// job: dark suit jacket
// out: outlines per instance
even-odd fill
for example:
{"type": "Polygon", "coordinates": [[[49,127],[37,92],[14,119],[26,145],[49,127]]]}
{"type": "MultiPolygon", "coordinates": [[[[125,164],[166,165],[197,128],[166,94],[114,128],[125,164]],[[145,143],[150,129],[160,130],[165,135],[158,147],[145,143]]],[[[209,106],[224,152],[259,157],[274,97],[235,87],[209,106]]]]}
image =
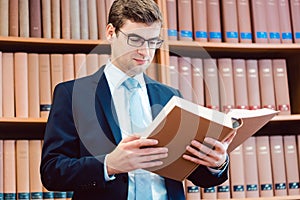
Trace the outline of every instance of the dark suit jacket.
{"type": "MultiPolygon", "coordinates": [[[[104,168],[103,163],[105,155],[114,149],[121,139],[121,133],[113,104],[111,95],[106,78],[103,72],[104,66],[93,75],[73,81],[71,81],[60,84],[55,88],[53,101],[45,132],[40,171],[43,184],[48,190],[55,191],[74,191],[73,199],[91,200],[94,199],[127,199],[128,187],[128,173],[117,174],[115,180],[106,182],[104,179],[104,168]]],[[[151,79],[144,75],[152,111],[153,118],[157,115],[161,109],[168,101],[174,95],[180,96],[180,93],[176,90],[151,79]]],[[[200,166],[188,177],[194,184],[204,187],[210,187],[224,182],[227,178],[227,169],[222,173],[214,175],[204,166],[200,166]]],[[[168,199],[174,199],[178,200],[185,199],[183,189],[182,183],[171,179],[165,178],[165,183],[168,195],[168,199]]]]}

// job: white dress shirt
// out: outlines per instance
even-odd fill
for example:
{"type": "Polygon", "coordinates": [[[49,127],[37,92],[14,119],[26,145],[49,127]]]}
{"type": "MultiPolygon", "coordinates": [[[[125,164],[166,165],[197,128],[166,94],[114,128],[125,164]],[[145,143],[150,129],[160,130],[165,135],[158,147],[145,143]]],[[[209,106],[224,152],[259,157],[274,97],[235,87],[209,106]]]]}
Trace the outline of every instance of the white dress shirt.
{"type": "MultiPolygon", "coordinates": [[[[131,134],[131,124],[129,114],[128,106],[128,102],[126,102],[126,88],[122,84],[128,77],[127,75],[115,66],[109,61],[108,62],[104,70],[105,75],[112,95],[112,99],[115,107],[117,116],[115,116],[119,123],[120,128],[122,137],[123,138],[129,137],[127,136],[131,134]]],[[[151,186],[152,190],[152,195],[153,199],[158,200],[163,200],[167,199],[167,193],[164,178],[158,175],[144,170],[138,169],[137,172],[149,173],[152,180],[151,186]]],[[[139,83],[141,87],[140,94],[141,97],[145,115],[146,115],[147,121],[152,121],[152,114],[146,86],[142,72],[134,77],[139,83]]],[[[128,200],[135,199],[135,190],[134,175],[133,171],[128,173],[129,177],[128,200]]],[[[105,177],[106,181],[113,181],[114,177],[108,177],[106,170],[106,164],[105,167],[105,177]]]]}

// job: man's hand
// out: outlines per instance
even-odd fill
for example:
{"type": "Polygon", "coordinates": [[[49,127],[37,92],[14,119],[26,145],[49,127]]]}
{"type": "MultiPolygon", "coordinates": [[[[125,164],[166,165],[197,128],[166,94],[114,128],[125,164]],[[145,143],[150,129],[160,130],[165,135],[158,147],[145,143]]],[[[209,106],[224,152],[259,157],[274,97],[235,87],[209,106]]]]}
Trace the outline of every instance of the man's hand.
{"type": "Polygon", "coordinates": [[[221,142],[215,139],[209,137],[205,138],[203,143],[198,142],[200,141],[193,140],[190,145],[186,147],[187,151],[193,155],[186,155],[188,154],[183,155],[183,158],[192,162],[203,165],[209,167],[217,168],[222,165],[226,161],[227,153],[227,149],[229,145],[233,139],[236,133],[235,131],[231,136],[228,137],[225,141],[221,142]]]}
{"type": "Polygon", "coordinates": [[[139,136],[129,136],[121,141],[115,149],[111,153],[107,155],[106,162],[108,175],[111,175],[130,171],[142,168],[142,169],[157,166],[164,164],[159,160],[168,156],[168,149],[164,147],[150,147],[157,144],[158,142],[157,140],[140,138],[139,136]],[[142,147],[149,147],[147,148],[140,148],[142,147]]]}

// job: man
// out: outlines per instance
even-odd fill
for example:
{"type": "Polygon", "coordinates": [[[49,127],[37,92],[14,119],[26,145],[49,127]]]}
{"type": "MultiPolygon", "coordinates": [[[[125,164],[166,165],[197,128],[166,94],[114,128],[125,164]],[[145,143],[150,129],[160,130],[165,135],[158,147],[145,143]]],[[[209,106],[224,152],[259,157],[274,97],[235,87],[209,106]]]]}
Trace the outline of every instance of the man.
{"type": "MultiPolygon", "coordinates": [[[[142,108],[138,114],[142,113],[142,119],[136,126],[144,124],[144,128],[151,122],[172,96],[181,96],[178,91],[151,79],[143,73],[151,63],[156,50],[163,42],[160,38],[162,19],[158,6],[151,0],[115,0],[111,8],[106,31],[107,40],[111,43],[111,59],[93,75],[73,81],[66,82],[58,85],[55,89],[52,106],[45,132],[41,166],[41,176],[44,186],[49,190],[74,191],[73,199],[146,199],[184,199],[183,187],[181,182],[162,177],[144,170],[150,167],[159,167],[163,163],[159,160],[168,156],[168,149],[164,147],[152,147],[160,141],[140,138],[138,129],[133,125],[133,115],[130,110],[140,106],[142,108]],[[141,102],[131,106],[130,102],[133,95],[126,85],[127,80],[135,81],[139,86],[137,90],[138,97],[141,102]],[[140,177],[144,177],[141,188],[139,186],[140,177]],[[140,188],[144,190],[141,197],[140,188]]],[[[214,148],[212,149],[194,140],[187,149],[193,156],[183,155],[184,159],[201,165],[187,178],[200,187],[208,187],[220,184],[227,179],[228,159],[226,152],[227,147],[231,140],[229,139],[223,143],[207,137],[205,141],[214,148]]]]}

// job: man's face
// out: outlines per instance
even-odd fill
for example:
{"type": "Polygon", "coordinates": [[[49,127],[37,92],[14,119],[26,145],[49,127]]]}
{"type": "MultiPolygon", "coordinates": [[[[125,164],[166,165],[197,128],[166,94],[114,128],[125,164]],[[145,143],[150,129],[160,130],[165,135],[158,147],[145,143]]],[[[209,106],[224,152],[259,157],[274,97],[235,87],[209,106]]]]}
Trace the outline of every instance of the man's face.
{"type": "Polygon", "coordinates": [[[149,48],[149,45],[153,44],[159,38],[161,27],[161,22],[156,22],[150,25],[142,23],[137,23],[127,20],[126,22],[120,30],[117,35],[114,33],[110,40],[111,44],[111,60],[113,64],[125,73],[131,76],[141,73],[146,70],[151,63],[153,59],[155,52],[155,48],[149,48]],[[150,42],[145,41],[139,48],[131,44],[136,44],[136,41],[143,41],[143,39],[148,40],[150,39],[150,42]],[[130,41],[128,41],[128,37],[130,37],[130,41]]]}

